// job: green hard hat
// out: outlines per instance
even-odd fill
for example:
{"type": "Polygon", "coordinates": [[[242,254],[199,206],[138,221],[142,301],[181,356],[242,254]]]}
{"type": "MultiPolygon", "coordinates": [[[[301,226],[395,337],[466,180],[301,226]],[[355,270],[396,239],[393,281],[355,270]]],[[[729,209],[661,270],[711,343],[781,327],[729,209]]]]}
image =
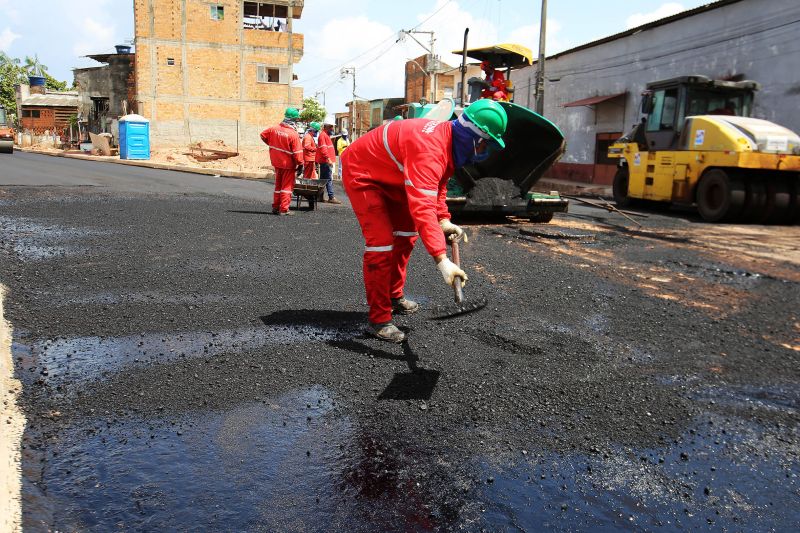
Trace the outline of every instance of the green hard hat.
{"type": "Polygon", "coordinates": [[[490,138],[499,144],[501,148],[505,148],[505,144],[501,137],[506,131],[508,120],[506,112],[501,105],[494,101],[489,99],[480,99],[466,108],[464,112],[468,119],[474,123],[480,130],[489,135],[490,138]]]}
{"type": "Polygon", "coordinates": [[[297,108],[291,107],[289,107],[285,109],[284,118],[293,119],[298,119],[300,114],[297,108]]]}
{"type": "Polygon", "coordinates": [[[403,117],[400,115],[398,115],[394,117],[393,120],[397,121],[399,120],[403,120],[403,117]]]}
{"type": "Polygon", "coordinates": [[[310,128],[318,132],[321,128],[321,126],[319,122],[311,122],[309,125],[310,128]]]}

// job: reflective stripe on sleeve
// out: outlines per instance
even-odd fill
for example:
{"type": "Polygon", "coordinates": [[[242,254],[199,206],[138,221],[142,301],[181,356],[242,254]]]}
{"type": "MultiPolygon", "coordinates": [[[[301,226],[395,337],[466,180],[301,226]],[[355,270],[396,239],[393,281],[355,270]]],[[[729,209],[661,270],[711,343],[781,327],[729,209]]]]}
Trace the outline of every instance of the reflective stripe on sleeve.
{"type": "Polygon", "coordinates": [[[422,189],[416,188],[416,187],[410,179],[405,179],[405,185],[416,189],[423,194],[429,196],[438,196],[438,191],[436,190],[422,189]]]}
{"type": "Polygon", "coordinates": [[[291,190],[278,190],[274,192],[277,194],[293,194],[293,191],[291,190]]]}
{"type": "Polygon", "coordinates": [[[407,237],[411,237],[418,236],[418,232],[393,231],[393,236],[407,237]]]}
{"type": "Polygon", "coordinates": [[[365,246],[365,252],[385,252],[392,251],[393,249],[393,245],[390,245],[386,246],[376,246],[372,247],[368,246],[365,246]]]}
{"type": "Polygon", "coordinates": [[[289,154],[300,153],[302,152],[294,152],[277,147],[276,146],[268,145],[270,149],[273,149],[281,152],[289,154]]]}
{"type": "Polygon", "coordinates": [[[388,126],[393,123],[391,121],[384,126],[383,133],[383,141],[385,149],[387,153],[398,168],[400,172],[404,172],[404,167],[396,158],[392,152],[389,146],[388,139],[388,126]]]}

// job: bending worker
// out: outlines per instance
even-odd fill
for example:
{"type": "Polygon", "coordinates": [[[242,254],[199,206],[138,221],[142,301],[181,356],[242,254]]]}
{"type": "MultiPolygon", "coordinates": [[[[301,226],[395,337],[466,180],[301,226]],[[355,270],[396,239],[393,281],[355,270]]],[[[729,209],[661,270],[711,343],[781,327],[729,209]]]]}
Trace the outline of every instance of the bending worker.
{"type": "Polygon", "coordinates": [[[273,196],[272,213],[280,215],[288,215],[295,182],[296,169],[302,168],[303,162],[303,151],[298,133],[295,128],[295,123],[299,116],[299,111],[295,108],[290,107],[285,110],[284,118],[282,122],[263,131],[260,135],[263,142],[269,146],[270,160],[275,172],[275,187],[273,196]]]}
{"type": "Polygon", "coordinates": [[[446,185],[455,170],[469,163],[486,160],[492,148],[501,150],[505,146],[502,138],[507,126],[507,113],[496,101],[482,99],[470,105],[457,120],[442,122],[422,118],[389,122],[354,141],[342,156],[344,187],[360,224],[366,244],[363,260],[363,273],[369,311],[369,332],[380,339],[395,342],[403,342],[405,335],[391,321],[392,313],[411,314],[420,309],[418,304],[404,297],[407,264],[418,235],[434,260],[446,283],[452,286],[459,277],[462,284],[468,279],[465,273],[447,258],[445,235],[463,236],[463,230],[451,222],[446,203],[446,185]]]}

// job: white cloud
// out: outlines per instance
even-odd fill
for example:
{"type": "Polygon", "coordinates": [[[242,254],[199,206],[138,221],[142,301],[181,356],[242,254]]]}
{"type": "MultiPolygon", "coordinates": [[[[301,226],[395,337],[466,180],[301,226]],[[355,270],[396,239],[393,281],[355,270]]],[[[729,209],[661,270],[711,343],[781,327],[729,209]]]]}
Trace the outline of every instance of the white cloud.
{"type": "MultiPolygon", "coordinates": [[[[535,61],[538,55],[539,41],[539,25],[527,25],[512,30],[505,42],[520,44],[531,49],[535,61]]],[[[563,39],[561,35],[562,25],[556,20],[547,18],[545,53],[549,55],[563,51],[575,45],[563,39]]]]}
{"type": "Polygon", "coordinates": [[[72,47],[72,52],[77,56],[83,56],[100,53],[109,52],[113,45],[120,44],[116,35],[116,29],[114,25],[105,24],[92,18],[87,18],[81,21],[80,25],[75,26],[75,33],[77,38],[72,47]]]}
{"type": "Polygon", "coordinates": [[[13,42],[22,35],[17,34],[10,30],[10,28],[5,28],[0,34],[0,50],[7,51],[10,47],[13,42]]]}
{"type": "Polygon", "coordinates": [[[662,5],[654,11],[649,13],[637,13],[630,16],[626,19],[626,28],[629,29],[636,27],[667,17],[677,14],[685,10],[684,6],[679,3],[671,2],[662,5]]]}

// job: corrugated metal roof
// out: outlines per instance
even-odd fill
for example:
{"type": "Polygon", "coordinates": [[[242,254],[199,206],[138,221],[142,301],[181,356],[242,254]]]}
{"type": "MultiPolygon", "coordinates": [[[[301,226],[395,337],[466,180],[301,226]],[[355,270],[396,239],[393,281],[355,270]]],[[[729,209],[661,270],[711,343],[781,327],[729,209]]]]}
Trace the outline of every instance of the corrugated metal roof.
{"type": "Polygon", "coordinates": [[[49,93],[47,94],[33,94],[21,101],[21,106],[58,107],[77,107],[79,104],[79,97],[77,93],[49,93]]]}

